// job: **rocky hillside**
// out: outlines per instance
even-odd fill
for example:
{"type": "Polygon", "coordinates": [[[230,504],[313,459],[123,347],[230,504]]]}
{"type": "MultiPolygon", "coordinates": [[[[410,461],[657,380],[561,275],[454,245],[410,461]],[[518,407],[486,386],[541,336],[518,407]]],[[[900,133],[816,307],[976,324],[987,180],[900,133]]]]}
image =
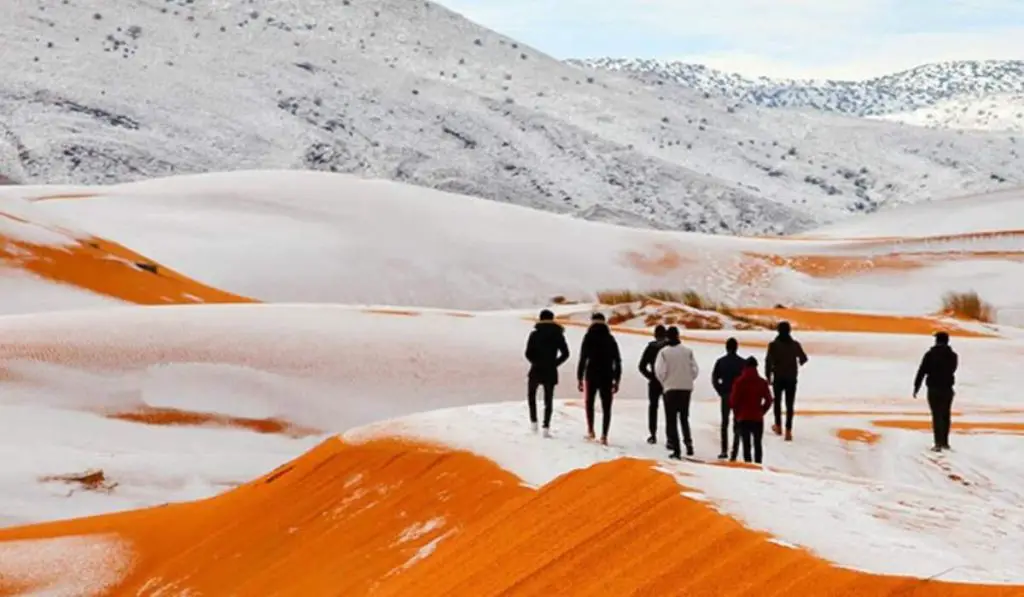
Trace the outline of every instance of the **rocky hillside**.
{"type": "Polygon", "coordinates": [[[676,86],[651,85],[619,74],[579,69],[481,27],[434,3],[402,0],[221,0],[214,5],[186,0],[112,0],[102,3],[7,0],[1,25],[5,71],[0,83],[0,174],[19,182],[87,183],[123,181],[170,174],[246,169],[289,168],[337,171],[391,179],[609,222],[675,229],[751,234],[790,232],[897,203],[913,202],[1024,183],[1024,161],[1010,135],[935,131],[833,115],[770,110],[676,86]]]}
{"type": "Polygon", "coordinates": [[[812,108],[857,116],[879,115],[912,111],[949,100],[975,99],[997,94],[1024,92],[1024,61],[963,61],[928,64],[913,69],[863,81],[820,80],[752,79],[694,64],[636,59],[600,58],[568,61],[579,66],[628,73],[642,79],[677,83],[698,91],[766,107],[812,108]]]}

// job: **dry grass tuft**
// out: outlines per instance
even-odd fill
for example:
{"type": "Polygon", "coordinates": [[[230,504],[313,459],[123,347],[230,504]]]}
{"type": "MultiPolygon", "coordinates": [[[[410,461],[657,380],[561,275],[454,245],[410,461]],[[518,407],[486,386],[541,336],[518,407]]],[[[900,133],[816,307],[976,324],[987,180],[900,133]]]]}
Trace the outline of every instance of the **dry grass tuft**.
{"type": "Polygon", "coordinates": [[[613,306],[630,303],[643,303],[649,301],[655,301],[682,304],[698,310],[713,311],[717,309],[718,305],[693,290],[681,291],[673,291],[661,289],[657,289],[644,292],[639,292],[628,290],[616,290],[604,291],[597,293],[597,300],[600,304],[613,306]]]}
{"type": "Polygon", "coordinates": [[[992,305],[982,300],[976,292],[948,292],[942,298],[943,312],[957,318],[989,323],[994,322],[994,309],[992,305]]]}
{"type": "Polygon", "coordinates": [[[626,308],[615,309],[608,317],[606,322],[610,325],[619,325],[627,322],[637,317],[637,316],[631,307],[624,307],[626,308]]]}

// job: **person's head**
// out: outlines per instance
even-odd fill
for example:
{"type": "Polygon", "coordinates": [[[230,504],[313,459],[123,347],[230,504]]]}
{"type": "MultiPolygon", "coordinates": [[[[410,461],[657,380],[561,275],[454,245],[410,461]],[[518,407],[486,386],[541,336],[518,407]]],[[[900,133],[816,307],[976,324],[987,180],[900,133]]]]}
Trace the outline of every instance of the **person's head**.
{"type": "Polygon", "coordinates": [[[679,330],[676,326],[672,326],[667,329],[666,333],[666,337],[669,342],[675,343],[679,342],[680,338],[680,334],[679,330]]]}
{"type": "Polygon", "coordinates": [[[734,338],[729,338],[726,342],[726,350],[728,354],[735,354],[738,350],[738,341],[734,338]]]}
{"type": "Polygon", "coordinates": [[[658,324],[654,329],[654,338],[657,340],[661,340],[665,338],[667,333],[667,329],[664,325],[658,324]]]}
{"type": "Polygon", "coordinates": [[[748,369],[752,369],[756,371],[758,366],[758,361],[755,357],[751,356],[745,360],[745,367],[748,369]]]}
{"type": "Polygon", "coordinates": [[[591,323],[605,323],[606,319],[603,313],[599,312],[594,312],[591,316],[591,323]]]}
{"type": "Polygon", "coordinates": [[[539,321],[546,322],[554,320],[554,316],[553,312],[547,309],[543,309],[539,314],[539,321]]]}
{"type": "Polygon", "coordinates": [[[938,346],[948,346],[950,339],[948,332],[941,331],[935,334],[935,344],[938,346]]]}
{"type": "Polygon", "coordinates": [[[779,336],[784,337],[789,337],[792,331],[790,322],[786,321],[782,321],[777,324],[777,331],[779,336]]]}

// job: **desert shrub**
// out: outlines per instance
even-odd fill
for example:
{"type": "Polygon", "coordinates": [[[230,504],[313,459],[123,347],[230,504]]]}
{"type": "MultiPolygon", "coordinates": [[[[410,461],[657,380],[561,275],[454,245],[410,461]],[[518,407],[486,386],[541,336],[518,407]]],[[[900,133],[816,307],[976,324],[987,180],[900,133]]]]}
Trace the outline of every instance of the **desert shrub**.
{"type": "Polygon", "coordinates": [[[597,302],[606,305],[619,305],[629,303],[642,303],[646,301],[653,300],[662,302],[682,304],[694,309],[709,311],[715,311],[720,306],[693,290],[681,291],[675,291],[664,289],[654,289],[647,291],[617,290],[604,291],[597,293],[597,302]]]}
{"type": "Polygon", "coordinates": [[[968,292],[948,292],[942,297],[943,312],[955,317],[989,323],[994,321],[994,307],[985,301],[974,291],[968,292]]]}
{"type": "Polygon", "coordinates": [[[598,292],[596,296],[598,303],[605,305],[617,305],[636,302],[640,302],[643,298],[643,296],[635,292],[628,290],[614,290],[598,292]]]}
{"type": "Polygon", "coordinates": [[[619,325],[629,321],[637,317],[634,311],[630,307],[626,306],[615,310],[608,316],[607,321],[609,325],[619,325]]]}

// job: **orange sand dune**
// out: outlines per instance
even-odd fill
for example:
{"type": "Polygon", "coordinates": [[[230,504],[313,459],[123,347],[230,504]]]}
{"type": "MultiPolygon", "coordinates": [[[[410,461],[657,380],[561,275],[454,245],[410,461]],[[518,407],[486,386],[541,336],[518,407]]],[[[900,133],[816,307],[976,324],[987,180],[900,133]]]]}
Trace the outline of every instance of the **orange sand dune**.
{"type": "MultiPolygon", "coordinates": [[[[873,575],[838,568],[806,552],[777,545],[703,503],[683,497],[678,483],[649,462],[625,459],[570,473],[537,491],[523,486],[516,477],[477,455],[388,439],[352,446],[332,439],[295,461],[254,482],[210,500],[0,531],[0,541],[117,533],[135,548],[134,566],[109,595],[156,595],[162,588],[176,594],[243,595],[497,596],[568,595],[580,596],[681,595],[788,597],[814,588],[815,595],[987,596],[1020,594],[1022,588],[955,584],[873,575]]],[[[6,584],[0,563],[0,596],[38,587],[6,584]]]]}
{"type": "Polygon", "coordinates": [[[912,251],[871,256],[837,255],[793,255],[787,256],[753,253],[744,253],[745,257],[754,263],[748,262],[743,266],[751,271],[746,276],[752,279],[758,274],[764,274],[758,262],[778,268],[787,268],[815,278],[837,278],[857,275],[874,271],[898,272],[918,269],[939,263],[970,260],[991,260],[1020,261],[1024,260],[1024,251],[981,251],[959,250],[938,250],[934,251],[912,251]]]}
{"type": "Polygon", "coordinates": [[[274,418],[262,419],[239,417],[210,413],[206,413],[167,408],[145,407],[133,411],[104,414],[109,418],[151,425],[166,426],[212,426],[244,429],[263,434],[279,434],[300,437],[322,435],[322,432],[313,429],[297,426],[289,422],[274,418]]]}
{"type": "Polygon", "coordinates": [[[844,242],[854,245],[866,245],[914,243],[941,242],[1003,238],[1024,237],[1024,230],[995,230],[997,231],[973,232],[956,234],[938,235],[917,237],[913,236],[901,237],[888,236],[849,238],[840,238],[810,234],[802,235],[794,235],[786,237],[762,237],[767,238],[775,238],[781,240],[822,240],[844,242]]]}
{"type": "Polygon", "coordinates": [[[155,305],[201,303],[250,303],[258,301],[207,286],[160,265],[116,243],[93,237],[81,240],[69,246],[48,246],[0,237],[0,261],[22,268],[48,280],[71,285],[102,295],[141,305],[155,305]]]}
{"type": "Polygon", "coordinates": [[[952,336],[969,337],[998,337],[997,335],[973,331],[942,321],[925,317],[897,316],[810,310],[788,309],[743,308],[733,310],[738,314],[746,317],[790,321],[795,329],[807,331],[854,332],[930,335],[944,330],[952,336]]]}
{"type": "Polygon", "coordinates": [[[840,439],[846,442],[855,442],[873,445],[877,443],[881,440],[881,435],[866,430],[850,428],[844,428],[836,431],[836,436],[840,439]]]}
{"type": "MultiPolygon", "coordinates": [[[[1015,435],[1024,435],[1024,423],[1003,421],[999,422],[953,421],[950,432],[961,434],[988,433],[1015,435]]],[[[922,420],[876,420],[871,423],[878,427],[932,432],[930,419],[922,420]]]]}

